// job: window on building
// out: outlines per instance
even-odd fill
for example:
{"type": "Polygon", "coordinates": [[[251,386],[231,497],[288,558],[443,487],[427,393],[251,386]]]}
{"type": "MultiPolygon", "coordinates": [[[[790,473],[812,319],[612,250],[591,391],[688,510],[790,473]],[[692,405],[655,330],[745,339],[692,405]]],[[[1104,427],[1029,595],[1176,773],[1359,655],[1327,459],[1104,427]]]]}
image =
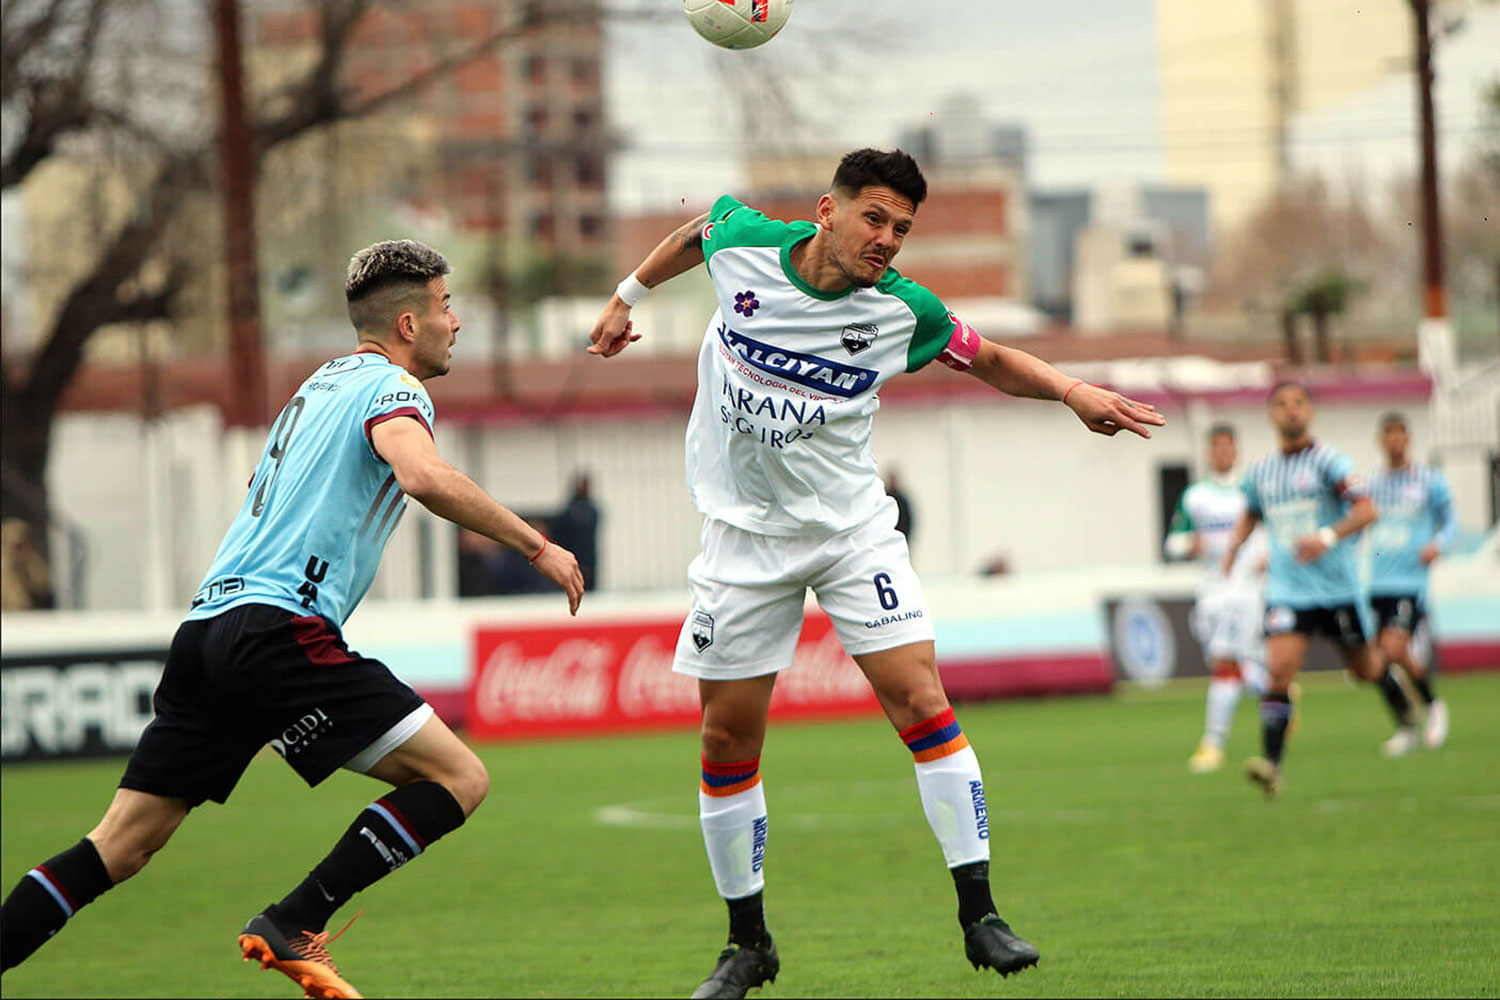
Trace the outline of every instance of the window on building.
{"type": "Polygon", "coordinates": [[[585,213],[579,216],[578,225],[580,235],[587,238],[594,238],[600,236],[603,232],[604,226],[603,219],[598,213],[585,213]]]}
{"type": "Polygon", "coordinates": [[[589,86],[597,86],[600,78],[599,63],[596,56],[587,55],[585,56],[575,56],[571,63],[571,75],[574,82],[580,85],[589,86]]]}
{"type": "Polygon", "coordinates": [[[550,120],[549,110],[543,106],[531,106],[526,113],[526,120],[529,128],[534,132],[542,132],[546,130],[550,120]]]}
{"type": "Polygon", "coordinates": [[[604,169],[602,157],[593,153],[585,153],[578,156],[575,163],[575,172],[577,183],[583,186],[590,187],[602,186],[604,182],[604,169]]]}
{"type": "Polygon", "coordinates": [[[555,221],[553,215],[548,212],[533,213],[529,221],[529,229],[532,236],[539,239],[550,240],[554,238],[555,232],[555,221]]]}
{"type": "Polygon", "coordinates": [[[544,83],[546,79],[546,58],[543,53],[533,52],[526,56],[524,62],[524,76],[530,83],[544,83]]]}

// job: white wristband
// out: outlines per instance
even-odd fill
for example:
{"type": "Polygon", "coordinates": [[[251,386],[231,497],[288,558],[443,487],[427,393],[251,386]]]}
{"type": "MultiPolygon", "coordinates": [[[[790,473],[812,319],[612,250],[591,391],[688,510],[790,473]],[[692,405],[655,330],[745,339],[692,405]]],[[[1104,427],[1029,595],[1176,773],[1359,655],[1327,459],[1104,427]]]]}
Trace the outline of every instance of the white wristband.
{"type": "Polygon", "coordinates": [[[1338,541],[1338,537],[1336,531],[1332,526],[1324,526],[1317,531],[1316,535],[1319,540],[1324,544],[1325,548],[1332,548],[1338,541]]]}
{"type": "Polygon", "coordinates": [[[615,293],[628,307],[634,307],[650,290],[649,286],[644,285],[633,272],[618,284],[615,293]]]}

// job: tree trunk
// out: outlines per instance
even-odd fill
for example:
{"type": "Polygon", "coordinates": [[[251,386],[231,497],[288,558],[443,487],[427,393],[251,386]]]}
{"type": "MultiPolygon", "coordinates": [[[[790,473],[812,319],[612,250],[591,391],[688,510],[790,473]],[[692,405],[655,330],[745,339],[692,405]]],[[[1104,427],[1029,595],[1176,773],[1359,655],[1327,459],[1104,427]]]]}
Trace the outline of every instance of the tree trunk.
{"type": "Polygon", "coordinates": [[[1325,310],[1319,309],[1312,312],[1315,335],[1316,360],[1320,363],[1326,364],[1331,362],[1331,346],[1329,338],[1329,313],[1325,310]]]}
{"type": "Polygon", "coordinates": [[[45,481],[53,416],[53,409],[22,405],[23,396],[7,379],[0,391],[0,412],[5,432],[0,437],[0,459],[4,485],[0,492],[0,521],[19,517],[31,527],[33,539],[45,556],[49,513],[45,481]]]}
{"type": "Polygon", "coordinates": [[[1293,310],[1287,309],[1282,311],[1280,316],[1287,361],[1294,366],[1300,366],[1303,362],[1302,351],[1298,340],[1296,323],[1297,315],[1293,310]]]}

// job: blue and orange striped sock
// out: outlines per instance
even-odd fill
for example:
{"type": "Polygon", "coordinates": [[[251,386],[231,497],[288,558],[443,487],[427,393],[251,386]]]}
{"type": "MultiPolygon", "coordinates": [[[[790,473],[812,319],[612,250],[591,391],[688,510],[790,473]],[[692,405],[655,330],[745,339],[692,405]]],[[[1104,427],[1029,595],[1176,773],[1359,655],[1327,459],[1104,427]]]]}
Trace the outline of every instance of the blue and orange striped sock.
{"type": "Polygon", "coordinates": [[[699,797],[701,826],[713,876],[721,896],[727,900],[738,900],[760,892],[764,885],[763,865],[767,840],[767,814],[763,787],[759,771],[759,757],[738,762],[712,762],[703,757],[699,797]]]}
{"type": "Polygon", "coordinates": [[[940,843],[949,868],[989,860],[989,828],[983,781],[977,757],[958,724],[951,707],[940,713],[901,731],[900,736],[912,752],[919,791],[930,826],[940,843]]]}

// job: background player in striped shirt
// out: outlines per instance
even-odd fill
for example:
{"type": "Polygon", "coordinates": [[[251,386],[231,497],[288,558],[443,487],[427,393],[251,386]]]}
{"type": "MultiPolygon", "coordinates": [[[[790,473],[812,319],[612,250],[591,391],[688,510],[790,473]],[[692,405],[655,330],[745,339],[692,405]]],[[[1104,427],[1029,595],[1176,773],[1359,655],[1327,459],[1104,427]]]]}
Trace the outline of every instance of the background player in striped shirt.
{"type": "MultiPolygon", "coordinates": [[[[1457,528],[1451,492],[1443,472],[1434,467],[1408,461],[1409,433],[1404,416],[1392,412],[1381,419],[1379,439],[1387,460],[1385,467],[1372,474],[1369,481],[1370,496],[1380,516],[1368,539],[1371,556],[1369,590],[1376,623],[1378,647],[1387,661],[1403,668],[1425,705],[1423,740],[1428,749],[1439,749],[1447,739],[1448,712],[1446,703],[1434,695],[1432,676],[1411,638],[1425,620],[1425,603],[1429,569],[1451,543],[1457,528]]],[[[1405,728],[1387,750],[1394,755],[1406,753],[1415,746],[1414,732],[1405,728]]]]}
{"type": "Polygon", "coordinates": [[[1234,469],[1238,459],[1234,428],[1224,423],[1211,428],[1208,435],[1208,461],[1210,475],[1189,485],[1180,499],[1163,546],[1168,559],[1195,559],[1203,568],[1192,615],[1192,628],[1210,668],[1203,735],[1188,764],[1192,773],[1209,773],[1222,767],[1223,750],[1242,691],[1247,685],[1260,696],[1267,690],[1260,584],[1267,557],[1263,531],[1254,532],[1240,552],[1230,573],[1224,575],[1220,565],[1226,544],[1247,503],[1234,469]]]}
{"type": "Polygon", "coordinates": [[[1379,686],[1398,723],[1398,734],[1413,725],[1413,709],[1402,688],[1367,639],[1360,612],[1362,597],[1351,539],[1377,519],[1377,512],[1349,458],[1310,435],[1313,407],[1307,388],[1296,382],[1282,382],[1273,388],[1268,399],[1269,416],[1279,438],[1279,450],[1253,464],[1242,481],[1248,505],[1226,546],[1220,568],[1228,572],[1244,542],[1258,523],[1265,522],[1270,552],[1265,593],[1265,627],[1270,686],[1261,703],[1264,755],[1247,761],[1247,774],[1271,796],[1278,794],[1282,783],[1281,764],[1285,738],[1293,709],[1289,688],[1302,664],[1310,637],[1321,635],[1335,643],[1350,673],[1379,686]]]}
{"type": "Polygon", "coordinates": [[[680,637],[673,669],[698,678],[703,709],[700,819],[715,884],[730,909],[729,943],[695,997],[737,997],[775,976],[780,966],[761,906],[768,817],[759,764],[776,673],[790,666],[809,585],[913,756],[919,794],[959,895],[959,917],[969,961],[1008,974],[1036,963],[1038,952],[997,916],[989,887],[988,817],[978,761],[952,712],[937,672],[930,615],[868,443],[880,385],[888,379],[939,360],[1009,394],[1064,402],[1091,430],[1112,435],[1123,428],[1149,438],[1148,426],[1165,422],[1151,407],[1070,378],[1031,355],[983,340],[927,290],[889,267],[911,228],[927,187],[915,162],[906,153],[864,149],[845,155],[812,221],[775,221],[728,196],[663,241],[620,286],[594,326],[590,351],[608,358],[635,340],[629,309],[651,287],[705,262],[719,303],[700,350],[698,388],[686,440],[689,492],[705,519],[702,551],[689,568],[693,605],[680,637]]]}
{"type": "MultiPolygon", "coordinates": [[[[325,923],[351,896],[393,871],[463,823],[487,794],[486,768],[417,694],[379,662],[350,651],[339,628],[364,595],[410,495],[442,517],[527,554],[538,572],[564,590],[575,614],[584,586],[574,556],[546,539],[437,455],[432,432],[434,409],[421,380],[446,374],[460,322],[449,306],[446,259],[420,243],[400,241],[374,244],[352,257],[346,285],[349,313],[359,339],[357,352],[325,363],[304,381],[274,423],[244,500],[172,644],[154,700],[155,716],[142,735],[103,820],[78,844],[29,871],[6,899],[0,917],[4,969],[22,963],[80,908],[143,868],[193,808],[210,799],[224,803],[253,756],[268,742],[310,786],[343,767],[394,786],[359,814],[329,854],[289,894],[251,919],[238,939],[243,955],[291,976],[310,997],[358,997],[328,955],[325,923]]],[[[180,942],[171,942],[176,987],[191,994],[190,966],[181,969],[180,942]]]]}

